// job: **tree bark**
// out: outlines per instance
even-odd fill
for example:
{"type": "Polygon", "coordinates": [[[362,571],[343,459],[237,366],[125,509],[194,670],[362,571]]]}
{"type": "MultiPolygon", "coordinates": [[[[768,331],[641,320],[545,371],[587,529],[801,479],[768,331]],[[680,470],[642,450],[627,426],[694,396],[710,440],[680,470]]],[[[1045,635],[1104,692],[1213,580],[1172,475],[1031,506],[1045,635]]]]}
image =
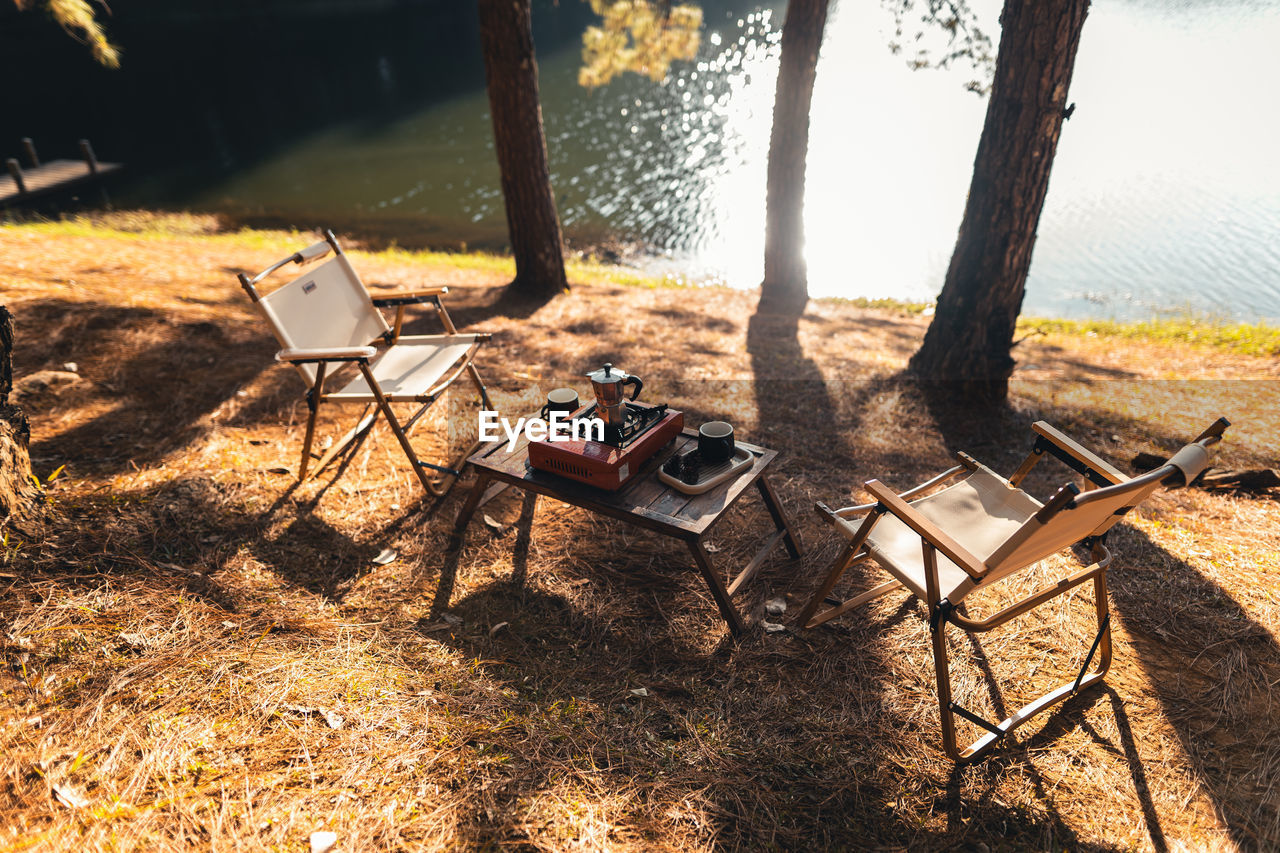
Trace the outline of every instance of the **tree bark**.
{"type": "Polygon", "coordinates": [[[487,85],[510,239],[517,272],[511,291],[523,296],[546,299],[568,289],[563,260],[561,232],[551,185],[538,88],[538,80],[531,25],[531,0],[479,0],[478,5],[487,85]]]}
{"type": "Polygon", "coordinates": [[[789,0],[782,33],[768,162],[764,272],[761,300],[762,306],[799,313],[807,301],[807,272],[804,257],[803,204],[812,94],[816,77],[816,67],[828,12],[828,0],[789,0]]]}
{"type": "Polygon", "coordinates": [[[29,453],[30,428],[26,415],[19,407],[7,404],[12,387],[11,353],[13,348],[14,330],[12,316],[5,306],[0,306],[0,525],[5,525],[28,514],[39,491],[32,480],[29,453]]]}
{"type": "Polygon", "coordinates": [[[1069,85],[1089,0],[1006,0],[1001,18],[1002,31],[991,96],[976,156],[970,191],[956,245],[932,321],[921,346],[910,361],[909,371],[922,378],[962,383],[965,395],[987,404],[1004,402],[1015,362],[1010,353],[1037,230],[1062,125],[1069,85]]]}

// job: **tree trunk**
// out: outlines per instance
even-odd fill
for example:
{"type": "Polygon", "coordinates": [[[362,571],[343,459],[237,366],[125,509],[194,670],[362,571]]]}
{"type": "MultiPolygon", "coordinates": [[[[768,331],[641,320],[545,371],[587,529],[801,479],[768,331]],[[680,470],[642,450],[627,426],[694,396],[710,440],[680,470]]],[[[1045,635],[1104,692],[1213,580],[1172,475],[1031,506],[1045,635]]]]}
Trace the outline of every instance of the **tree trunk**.
{"type": "Polygon", "coordinates": [[[967,204],[954,251],[932,323],[918,352],[911,359],[909,370],[921,378],[962,383],[965,393],[984,403],[1000,403],[1007,397],[1008,381],[1015,363],[1010,353],[1039,220],[1062,125],[1068,89],[1089,0],[1006,0],[1001,18],[1002,32],[991,96],[977,153],[967,204]]]}
{"type": "Polygon", "coordinates": [[[11,353],[13,348],[14,330],[12,316],[6,307],[0,305],[0,526],[27,515],[40,491],[32,481],[29,453],[30,428],[23,410],[7,403],[12,387],[11,353]]]}
{"type": "Polygon", "coordinates": [[[789,0],[782,34],[768,163],[765,251],[761,301],[763,306],[799,313],[807,301],[807,274],[804,256],[803,208],[811,100],[816,76],[816,67],[828,10],[828,0],[789,0]]]}
{"type": "Polygon", "coordinates": [[[561,232],[551,185],[539,96],[537,69],[531,27],[531,0],[479,0],[478,5],[488,92],[511,245],[516,265],[516,277],[511,286],[514,293],[535,298],[548,298],[568,289],[563,261],[561,232]]]}

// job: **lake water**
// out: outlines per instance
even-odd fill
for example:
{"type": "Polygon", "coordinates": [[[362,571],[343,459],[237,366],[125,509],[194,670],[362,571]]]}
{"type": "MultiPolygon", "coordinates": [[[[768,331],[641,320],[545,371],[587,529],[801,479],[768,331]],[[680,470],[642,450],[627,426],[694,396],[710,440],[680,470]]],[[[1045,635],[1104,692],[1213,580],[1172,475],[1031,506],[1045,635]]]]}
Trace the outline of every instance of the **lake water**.
{"type": "MultiPolygon", "coordinates": [[[[1098,0],[1087,19],[1069,97],[1078,107],[1064,127],[1028,282],[1025,312],[1060,316],[1134,318],[1188,311],[1239,320],[1280,320],[1280,169],[1275,155],[1280,119],[1275,89],[1280,71],[1280,2],[1255,0],[1098,0]]],[[[663,86],[632,75],[591,93],[577,87],[578,47],[571,38],[540,52],[543,106],[556,195],[566,233],[580,244],[615,238],[648,248],[634,262],[649,269],[749,288],[761,278],[765,173],[781,13],[774,7],[732,3],[708,11],[700,60],[677,65],[663,86]]],[[[962,88],[972,71],[912,71],[886,48],[894,22],[877,4],[844,1],[833,6],[814,94],[806,203],[807,257],[812,295],[933,299],[941,286],[962,212],[986,101],[962,88]]],[[[471,85],[460,85],[453,97],[376,124],[337,122],[277,148],[272,155],[180,199],[185,205],[313,223],[326,217],[416,231],[422,244],[500,244],[505,225],[478,58],[471,85]]],[[[980,8],[987,30],[998,37],[997,5],[980,8]]]]}

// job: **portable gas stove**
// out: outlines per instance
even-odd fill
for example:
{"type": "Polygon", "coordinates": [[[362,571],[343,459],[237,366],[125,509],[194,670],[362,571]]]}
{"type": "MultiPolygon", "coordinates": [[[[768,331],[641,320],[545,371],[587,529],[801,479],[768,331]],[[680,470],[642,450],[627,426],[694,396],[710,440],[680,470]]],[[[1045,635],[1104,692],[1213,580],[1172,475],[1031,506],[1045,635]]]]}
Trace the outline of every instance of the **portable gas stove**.
{"type": "MultiPolygon", "coordinates": [[[[560,441],[539,440],[529,442],[529,462],[532,467],[610,491],[619,489],[634,477],[648,460],[680,433],[683,427],[683,412],[670,409],[666,404],[650,405],[628,401],[623,425],[619,428],[605,425],[605,441],[580,440],[560,441]]],[[[584,421],[594,417],[597,406],[593,403],[575,412],[571,421],[584,421]]]]}

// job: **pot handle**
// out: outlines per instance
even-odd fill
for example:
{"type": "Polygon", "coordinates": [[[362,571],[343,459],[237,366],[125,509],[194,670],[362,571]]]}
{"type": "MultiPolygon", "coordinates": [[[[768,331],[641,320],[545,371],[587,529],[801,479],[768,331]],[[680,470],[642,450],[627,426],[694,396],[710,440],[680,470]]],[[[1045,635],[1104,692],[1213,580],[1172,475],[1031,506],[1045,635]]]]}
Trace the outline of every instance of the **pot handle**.
{"type": "Polygon", "coordinates": [[[637,376],[633,374],[629,376],[621,383],[624,387],[629,384],[634,384],[635,388],[629,399],[634,402],[638,397],[643,387],[643,381],[637,376]]]}

